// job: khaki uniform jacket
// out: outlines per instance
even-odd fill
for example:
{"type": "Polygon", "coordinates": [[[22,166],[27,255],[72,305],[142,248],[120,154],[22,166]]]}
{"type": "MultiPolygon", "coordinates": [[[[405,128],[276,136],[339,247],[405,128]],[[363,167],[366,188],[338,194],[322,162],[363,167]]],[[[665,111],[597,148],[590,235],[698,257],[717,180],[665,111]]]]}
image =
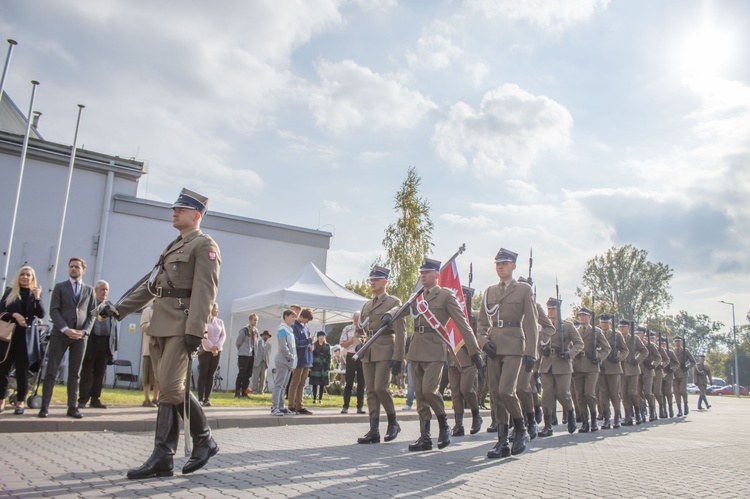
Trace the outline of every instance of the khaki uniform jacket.
{"type": "MultiPolygon", "coordinates": [[[[626,376],[640,375],[641,373],[640,364],[649,354],[647,347],[643,343],[636,335],[635,337],[635,351],[629,353],[625,360],[622,362],[623,372],[626,376]],[[629,361],[634,358],[636,363],[633,366],[629,361]]],[[[625,341],[630,351],[633,344],[633,336],[629,333],[625,338],[625,341]]]]}
{"type": "Polygon", "coordinates": [[[118,308],[120,319],[140,309],[154,300],[154,308],[147,334],[152,337],[163,337],[178,336],[187,334],[200,337],[206,332],[211,309],[216,299],[219,278],[220,258],[219,248],[212,238],[197,229],[186,234],[162,253],[162,264],[149,291],[148,281],[139,286],[118,308]],[[170,281],[175,289],[191,289],[191,298],[164,297],[155,298],[150,291],[171,290],[170,281]],[[180,300],[189,313],[185,313],[180,305],[180,300]]]}
{"type": "Polygon", "coordinates": [[[710,369],[708,365],[704,363],[705,364],[696,364],[694,368],[694,380],[696,385],[705,387],[712,384],[712,378],[710,369]]]}
{"type": "Polygon", "coordinates": [[[532,291],[530,286],[525,283],[519,283],[514,279],[510,279],[504,294],[500,294],[500,284],[489,286],[485,291],[479,313],[477,337],[480,347],[484,347],[487,342],[492,341],[496,348],[497,355],[513,355],[517,356],[526,355],[536,358],[536,354],[538,338],[538,330],[536,309],[531,297],[532,291]],[[520,322],[522,326],[498,327],[498,321],[520,322]]]}
{"type": "Polygon", "coordinates": [[[570,355],[570,360],[564,360],[558,357],[557,353],[561,352],[560,335],[558,331],[554,330],[550,337],[545,335],[550,333],[543,331],[540,339],[542,353],[547,347],[551,350],[548,356],[543,355],[540,367],[540,373],[557,374],[565,374],[573,372],[573,359],[584,349],[584,344],[578,331],[572,323],[568,321],[563,321],[562,325],[564,334],[564,341],[566,348],[570,355]]]}
{"type": "Polygon", "coordinates": [[[680,369],[680,363],[676,357],[674,349],[673,349],[668,352],[669,360],[669,364],[673,371],[671,374],[671,379],[678,379],[677,373],[680,369]]]}
{"type": "Polygon", "coordinates": [[[674,379],[673,373],[667,372],[667,367],[671,365],[671,352],[667,352],[666,348],[660,347],[659,350],[662,358],[661,367],[664,373],[664,380],[670,381],[674,379]]]}
{"type": "Polygon", "coordinates": [[[651,343],[646,343],[648,354],[642,362],[640,368],[641,366],[641,374],[645,377],[655,377],[655,367],[661,364],[661,354],[656,346],[653,342],[651,343]]]}
{"type": "Polygon", "coordinates": [[[629,349],[622,334],[618,331],[610,329],[605,335],[607,341],[610,346],[610,353],[615,346],[615,340],[616,342],[617,356],[615,361],[613,362],[608,359],[603,360],[604,374],[623,374],[622,363],[629,356],[629,349]]]}
{"type": "Polygon", "coordinates": [[[679,348],[674,348],[671,352],[675,355],[675,359],[678,363],[674,371],[674,375],[676,379],[688,378],[688,371],[697,364],[691,352],[687,349],[684,358],[683,353],[684,349],[681,347],[679,348]],[[684,371],[682,368],[684,359],[686,362],[684,371]]]}
{"type": "Polygon", "coordinates": [[[594,350],[594,330],[591,325],[578,328],[579,333],[584,344],[583,350],[576,356],[573,362],[573,366],[574,372],[593,373],[600,372],[600,363],[609,355],[611,348],[601,329],[595,327],[595,333],[597,337],[597,356],[598,362],[593,364],[587,356],[594,350]]]}
{"type": "MultiPolygon", "coordinates": [[[[448,347],[441,337],[438,332],[432,330],[427,321],[421,315],[415,319],[415,331],[412,336],[407,360],[419,362],[446,362],[448,357],[448,347]]],[[[440,323],[445,325],[451,317],[464,338],[471,337],[473,333],[464,313],[453,294],[449,290],[436,286],[427,293],[426,300],[430,309],[440,323]]],[[[467,343],[470,356],[480,352],[478,346],[474,343],[467,343]]],[[[418,315],[416,304],[410,306],[412,315],[418,315]]]]}
{"type": "MultiPolygon", "coordinates": [[[[400,318],[393,321],[389,328],[375,340],[365,353],[361,360],[365,362],[392,361],[391,360],[403,361],[406,339],[404,318],[400,318]]],[[[380,329],[381,320],[384,314],[389,313],[394,316],[402,304],[398,298],[385,293],[380,298],[376,297],[365,303],[362,310],[357,334],[363,341],[380,329]]]]}

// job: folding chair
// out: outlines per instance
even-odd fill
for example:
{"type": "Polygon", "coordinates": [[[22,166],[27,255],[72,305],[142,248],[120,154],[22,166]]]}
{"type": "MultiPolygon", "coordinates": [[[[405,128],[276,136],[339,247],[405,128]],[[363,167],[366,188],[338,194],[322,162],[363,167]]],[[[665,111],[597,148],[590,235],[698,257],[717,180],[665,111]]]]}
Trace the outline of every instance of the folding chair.
{"type": "Polygon", "coordinates": [[[118,359],[114,361],[114,375],[113,388],[115,388],[118,381],[125,381],[129,383],[128,389],[132,388],[133,384],[138,382],[138,375],[133,374],[131,361],[118,359]]]}

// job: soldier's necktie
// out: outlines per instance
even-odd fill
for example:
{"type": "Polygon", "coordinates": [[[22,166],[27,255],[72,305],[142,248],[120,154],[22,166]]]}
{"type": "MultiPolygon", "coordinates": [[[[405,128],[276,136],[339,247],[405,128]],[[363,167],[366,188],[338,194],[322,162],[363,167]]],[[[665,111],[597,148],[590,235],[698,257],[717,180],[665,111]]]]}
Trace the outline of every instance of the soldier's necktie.
{"type": "Polygon", "coordinates": [[[506,285],[503,281],[500,286],[501,296],[504,295],[506,289],[506,285]]]}

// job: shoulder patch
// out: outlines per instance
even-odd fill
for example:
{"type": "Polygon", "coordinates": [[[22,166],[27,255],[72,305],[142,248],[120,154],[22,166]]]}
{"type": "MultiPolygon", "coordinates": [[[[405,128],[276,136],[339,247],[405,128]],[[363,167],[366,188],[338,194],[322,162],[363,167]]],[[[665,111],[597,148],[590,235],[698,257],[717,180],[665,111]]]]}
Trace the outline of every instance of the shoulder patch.
{"type": "Polygon", "coordinates": [[[217,252],[213,250],[209,250],[208,253],[208,259],[211,261],[215,261],[217,258],[217,252]]]}

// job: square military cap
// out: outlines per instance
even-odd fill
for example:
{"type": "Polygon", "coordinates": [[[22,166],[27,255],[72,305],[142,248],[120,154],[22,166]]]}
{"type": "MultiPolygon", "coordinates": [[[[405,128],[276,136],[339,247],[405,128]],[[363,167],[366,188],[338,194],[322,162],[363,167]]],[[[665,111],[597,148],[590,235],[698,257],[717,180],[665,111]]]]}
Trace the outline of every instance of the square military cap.
{"type": "Polygon", "coordinates": [[[683,338],[680,336],[675,336],[674,341],[683,341],[683,338]]]}
{"type": "Polygon", "coordinates": [[[208,203],[208,198],[188,189],[184,188],[181,191],[179,196],[172,206],[172,208],[184,208],[196,210],[200,212],[202,216],[206,214],[208,203]]]}
{"type": "Polygon", "coordinates": [[[613,316],[610,314],[601,314],[599,317],[599,322],[612,322],[613,320],[613,316]]]}
{"type": "Polygon", "coordinates": [[[649,332],[649,336],[650,338],[654,338],[658,337],[657,333],[653,332],[655,331],[651,331],[649,332]]]}
{"type": "Polygon", "coordinates": [[[636,333],[646,333],[646,328],[642,326],[637,326],[635,329],[636,333]]]}
{"type": "Polygon", "coordinates": [[[551,297],[547,300],[546,304],[547,308],[550,308],[555,309],[559,308],[560,302],[560,301],[553,297],[551,297]]]}
{"type": "Polygon", "coordinates": [[[441,262],[440,261],[428,258],[425,258],[421,265],[419,269],[420,272],[427,271],[440,271],[441,262]]]}
{"type": "Polygon", "coordinates": [[[369,279],[389,279],[390,269],[378,265],[372,267],[369,275],[369,279]]]}
{"type": "Polygon", "coordinates": [[[513,252],[504,248],[500,248],[500,249],[496,255],[495,259],[495,263],[505,262],[509,262],[516,263],[517,259],[518,253],[513,252]]]}
{"type": "Polygon", "coordinates": [[[618,323],[618,327],[625,327],[630,326],[630,321],[625,319],[621,319],[618,323]]]}
{"type": "Polygon", "coordinates": [[[581,307],[579,310],[578,315],[584,314],[585,315],[591,316],[593,315],[593,311],[585,307],[581,307]]]}

